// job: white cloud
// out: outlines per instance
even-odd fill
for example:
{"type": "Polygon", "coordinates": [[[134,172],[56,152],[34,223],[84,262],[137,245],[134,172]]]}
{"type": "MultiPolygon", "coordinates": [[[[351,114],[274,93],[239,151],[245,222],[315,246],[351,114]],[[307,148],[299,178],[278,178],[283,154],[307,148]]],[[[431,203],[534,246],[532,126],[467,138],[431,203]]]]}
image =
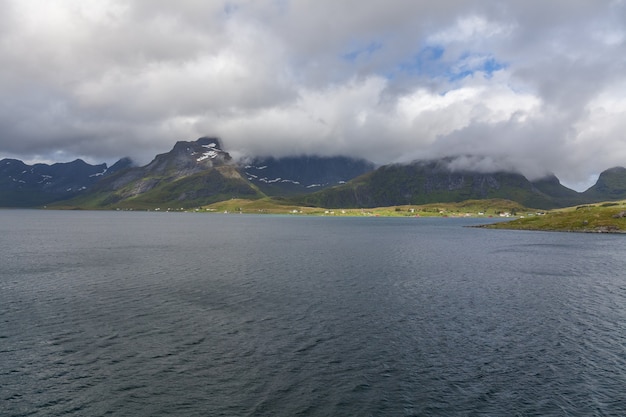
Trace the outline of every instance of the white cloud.
{"type": "Polygon", "coordinates": [[[622,98],[626,81],[625,5],[623,1],[486,2],[481,0],[414,2],[400,0],[355,2],[344,0],[322,3],[311,0],[233,0],[225,1],[105,0],[94,2],[74,0],[42,1],[0,0],[0,157],[10,155],[30,160],[60,155],[110,161],[128,154],[145,162],[156,153],[169,150],[174,141],[219,133],[228,149],[241,154],[246,152],[284,154],[309,152],[363,156],[380,163],[447,154],[484,153],[481,163],[498,160],[536,176],[551,170],[573,184],[614,165],[626,165],[623,136],[626,107],[622,98]]]}
{"type": "Polygon", "coordinates": [[[427,39],[427,43],[442,44],[448,44],[458,42],[464,43],[471,42],[481,42],[493,37],[504,37],[509,35],[513,29],[510,24],[504,24],[497,22],[490,22],[485,16],[477,15],[460,16],[453,26],[444,29],[431,35],[427,39]]]}
{"type": "Polygon", "coordinates": [[[575,133],[572,143],[572,149],[579,163],[593,167],[597,164],[596,160],[600,160],[609,167],[626,165],[626,137],[624,133],[626,129],[626,83],[613,90],[602,92],[586,106],[586,115],[574,124],[575,133]],[[614,140],[606,140],[606,138],[614,138],[614,140]]]}

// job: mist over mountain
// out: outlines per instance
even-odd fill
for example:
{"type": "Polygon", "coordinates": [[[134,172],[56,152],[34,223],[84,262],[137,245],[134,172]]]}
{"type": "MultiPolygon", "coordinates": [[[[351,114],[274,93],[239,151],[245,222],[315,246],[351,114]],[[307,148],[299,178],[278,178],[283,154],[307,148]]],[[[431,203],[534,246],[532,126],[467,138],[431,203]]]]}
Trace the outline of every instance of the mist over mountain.
{"type": "Polygon", "coordinates": [[[409,204],[414,205],[442,202],[458,202],[477,199],[507,199],[531,208],[548,209],[626,198],[626,168],[614,168],[603,172],[596,184],[584,193],[580,193],[562,185],[559,179],[552,174],[531,181],[523,175],[514,171],[492,170],[485,166],[479,170],[469,170],[455,163],[456,158],[442,158],[444,159],[416,161],[408,164],[395,164],[383,166],[342,185],[301,197],[300,201],[309,205],[335,208],[344,207],[348,208],[371,207],[409,204]]]}
{"type": "Polygon", "coordinates": [[[311,192],[345,182],[375,167],[367,161],[341,157],[246,158],[237,161],[223,148],[219,138],[203,137],[195,141],[178,141],[169,152],[157,155],[149,164],[124,170],[98,183],[84,196],[71,200],[68,204],[95,208],[116,207],[150,208],[159,207],[195,207],[233,198],[257,199],[266,196],[283,196],[311,192]]]}
{"type": "Polygon", "coordinates": [[[284,198],[301,204],[325,207],[367,207],[444,202],[457,202],[472,199],[508,199],[529,207],[544,209],[576,205],[590,202],[626,198],[626,168],[616,167],[603,172],[595,185],[582,194],[565,187],[555,175],[549,174],[539,178],[529,179],[513,168],[507,160],[471,154],[375,167],[371,161],[343,156],[253,157],[233,158],[223,147],[219,138],[203,137],[193,141],[178,141],[169,152],[157,155],[145,166],[134,166],[130,159],[123,158],[109,168],[105,164],[91,165],[79,160],[68,163],[26,165],[21,161],[10,159],[0,160],[0,207],[39,206],[54,202],[71,207],[96,208],[117,208],[197,207],[233,198],[256,199],[270,196],[284,198]]]}
{"type": "Polygon", "coordinates": [[[344,185],[302,197],[303,202],[317,206],[338,208],[343,207],[354,208],[399,205],[412,205],[498,198],[515,201],[527,207],[542,208],[555,208],[582,201],[578,193],[561,185],[555,176],[532,182],[519,173],[502,171],[483,172],[452,168],[454,160],[449,158],[440,160],[418,161],[408,164],[396,164],[384,166],[374,171],[356,178],[344,185]]]}

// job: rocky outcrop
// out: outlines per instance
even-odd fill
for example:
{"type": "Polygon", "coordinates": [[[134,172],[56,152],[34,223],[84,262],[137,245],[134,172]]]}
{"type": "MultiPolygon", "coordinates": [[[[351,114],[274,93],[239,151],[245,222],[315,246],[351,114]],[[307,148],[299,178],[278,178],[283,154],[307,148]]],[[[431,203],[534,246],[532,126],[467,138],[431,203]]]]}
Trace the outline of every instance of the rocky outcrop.
{"type": "Polygon", "coordinates": [[[204,137],[194,141],[180,141],[175,144],[172,150],[167,153],[157,155],[152,162],[142,169],[147,173],[161,175],[168,175],[172,178],[176,178],[185,176],[200,172],[207,169],[231,163],[232,159],[230,155],[222,149],[219,139],[215,138],[204,137]]]}

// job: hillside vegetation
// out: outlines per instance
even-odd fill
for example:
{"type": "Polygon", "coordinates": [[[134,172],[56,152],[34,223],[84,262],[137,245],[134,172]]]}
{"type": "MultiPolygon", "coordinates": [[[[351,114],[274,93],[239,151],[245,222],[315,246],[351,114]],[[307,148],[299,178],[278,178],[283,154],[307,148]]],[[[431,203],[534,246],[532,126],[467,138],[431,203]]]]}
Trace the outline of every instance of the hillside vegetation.
{"type": "Polygon", "coordinates": [[[503,229],[577,232],[600,233],[626,233],[626,200],[615,202],[609,202],[585,205],[550,211],[542,215],[521,216],[517,219],[512,221],[482,226],[488,228],[503,229]]]}
{"type": "Polygon", "coordinates": [[[356,178],[344,185],[338,186],[312,194],[300,197],[299,201],[304,204],[323,207],[343,207],[356,208],[386,206],[401,204],[419,205],[444,202],[448,203],[482,199],[503,199],[515,201],[524,206],[548,209],[583,203],[581,196],[574,191],[566,188],[554,177],[533,183],[520,174],[503,172],[487,173],[452,171],[448,168],[445,160],[422,161],[404,165],[391,165],[385,166],[356,178]]]}

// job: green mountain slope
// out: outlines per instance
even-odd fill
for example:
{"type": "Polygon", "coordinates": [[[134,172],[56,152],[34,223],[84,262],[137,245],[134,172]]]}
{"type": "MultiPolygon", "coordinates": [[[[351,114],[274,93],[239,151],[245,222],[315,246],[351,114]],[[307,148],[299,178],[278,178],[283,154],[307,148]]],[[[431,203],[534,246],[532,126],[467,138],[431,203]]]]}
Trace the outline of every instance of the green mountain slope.
{"type": "Polygon", "coordinates": [[[595,185],[590,188],[583,193],[582,194],[585,199],[592,202],[626,199],[626,168],[620,167],[614,167],[601,173],[595,185]]]}
{"type": "Polygon", "coordinates": [[[452,171],[448,169],[445,160],[416,162],[406,165],[388,165],[350,181],[346,184],[306,196],[301,196],[300,200],[306,204],[327,207],[375,207],[408,204],[425,204],[439,202],[458,202],[466,200],[487,199],[505,199],[517,202],[527,207],[542,208],[564,207],[579,194],[560,185],[556,177],[532,183],[520,174],[502,172],[488,173],[481,173],[465,171],[452,171]]]}
{"type": "Polygon", "coordinates": [[[170,152],[156,156],[152,162],[144,167],[136,167],[123,170],[102,180],[92,188],[90,192],[68,201],[61,202],[56,206],[74,206],[84,208],[129,208],[142,209],[162,207],[185,208],[205,205],[232,198],[242,198],[253,199],[263,197],[262,193],[245,179],[241,175],[229,154],[221,149],[219,141],[214,138],[201,138],[194,142],[179,141],[170,152]]]}

